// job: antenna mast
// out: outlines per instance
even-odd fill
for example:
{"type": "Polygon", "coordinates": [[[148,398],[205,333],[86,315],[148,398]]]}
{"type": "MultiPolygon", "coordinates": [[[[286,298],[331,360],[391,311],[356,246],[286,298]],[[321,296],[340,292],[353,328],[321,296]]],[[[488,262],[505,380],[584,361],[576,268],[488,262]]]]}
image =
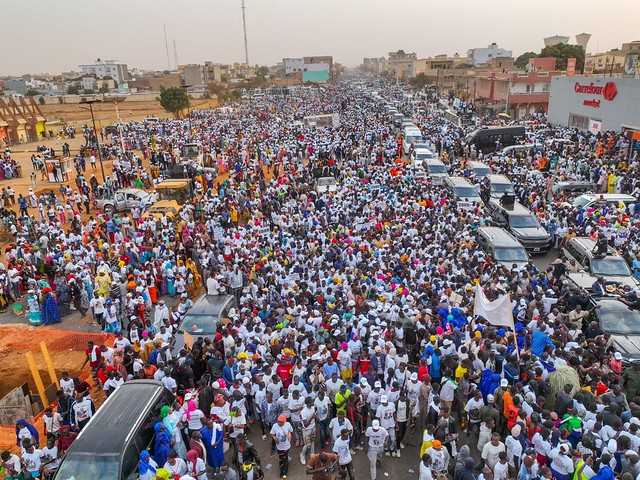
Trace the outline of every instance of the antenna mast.
{"type": "Polygon", "coordinates": [[[243,28],[244,32],[244,36],[245,58],[245,62],[248,67],[249,64],[248,48],[247,35],[246,21],[245,8],[246,10],[245,4],[245,0],[242,0],[241,6],[242,12],[243,28]]]}
{"type": "Polygon", "coordinates": [[[174,57],[175,68],[178,69],[179,64],[178,55],[176,44],[176,41],[174,40],[173,39],[174,57]]]}
{"type": "MultiPolygon", "coordinates": [[[[164,34],[165,42],[166,55],[167,59],[168,70],[170,71],[171,69],[170,64],[170,60],[168,46],[167,35],[166,28],[166,24],[163,23],[164,34]]],[[[176,67],[177,69],[177,64],[176,67]]]]}

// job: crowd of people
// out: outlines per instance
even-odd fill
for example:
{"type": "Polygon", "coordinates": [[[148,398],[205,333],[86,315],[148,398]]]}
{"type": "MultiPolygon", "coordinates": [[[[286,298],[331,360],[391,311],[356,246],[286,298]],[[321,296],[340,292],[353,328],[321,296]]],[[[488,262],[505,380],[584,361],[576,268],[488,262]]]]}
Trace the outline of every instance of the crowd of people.
{"type": "MultiPolygon", "coordinates": [[[[5,202],[2,222],[13,227],[17,241],[4,253],[7,266],[0,271],[5,305],[26,295],[30,322],[55,323],[75,309],[115,335],[113,347],[90,344],[86,353],[95,386],[111,396],[125,381],[152,377],[176,395],[176,402],[161,411],[153,446],[140,457],[139,475],[141,479],[174,478],[261,478],[265,463],[248,437],[265,442],[278,458],[279,478],[288,478],[291,455],[314,480],[379,478],[382,468],[404,468],[400,456],[420,480],[448,477],[455,480],[634,479],[640,478],[640,363],[627,363],[583,307],[586,293],[568,285],[562,274],[574,267],[562,255],[548,268],[499,266],[474,242],[477,228],[492,223],[480,203],[464,209],[447,189],[398,161],[397,131],[381,105],[346,81],[325,89],[305,89],[272,100],[266,109],[249,100],[230,109],[195,112],[191,132],[187,121],[167,121],[147,130],[127,129],[125,143],[142,147],[141,158],[129,152],[119,158],[109,185],[95,185],[111,191],[128,184],[143,189],[152,177],[141,161],[175,162],[181,144],[196,140],[230,173],[223,181],[199,172],[190,181],[195,196],[172,223],[165,217],[94,212],[85,220],[80,215],[86,182],[53,194],[47,210],[38,196],[17,214],[5,202]],[[232,295],[236,305],[210,336],[197,336],[191,348],[176,348],[177,330],[201,290],[209,296],[232,295]],[[492,318],[473,316],[478,287],[491,300],[510,293],[515,323],[511,329],[492,318]],[[301,122],[306,115],[339,113],[340,126],[312,127],[301,122]],[[314,188],[317,176],[334,175],[339,189],[326,192],[314,188]],[[354,457],[366,454],[369,473],[354,470],[354,457]]],[[[597,136],[562,129],[555,134],[575,141],[576,149],[558,149],[544,141],[520,158],[480,153],[464,142],[465,130],[448,124],[435,108],[406,102],[397,106],[421,128],[424,138],[446,161],[450,175],[470,176],[464,162],[478,158],[513,179],[518,199],[535,213],[560,246],[570,237],[606,235],[621,250],[638,253],[636,206],[570,208],[549,193],[550,183],[564,179],[591,179],[603,188],[637,193],[640,163],[628,160],[625,138],[612,132],[597,136]],[[543,162],[549,173],[528,174],[543,162]]],[[[94,411],[89,383],[64,379],[57,410],[46,413],[47,452],[28,423],[16,429],[22,457],[4,451],[1,459],[13,479],[23,470],[34,476],[64,451],[65,440],[86,425],[94,411]]]]}

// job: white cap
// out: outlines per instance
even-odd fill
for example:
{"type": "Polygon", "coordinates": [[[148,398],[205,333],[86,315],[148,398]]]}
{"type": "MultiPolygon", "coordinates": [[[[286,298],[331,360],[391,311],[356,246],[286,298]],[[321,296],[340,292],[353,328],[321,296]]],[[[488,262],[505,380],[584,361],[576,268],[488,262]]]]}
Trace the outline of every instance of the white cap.
{"type": "Polygon", "coordinates": [[[380,399],[381,403],[387,403],[388,401],[388,399],[386,395],[382,395],[380,399]]]}
{"type": "Polygon", "coordinates": [[[375,418],[372,422],[372,428],[376,430],[380,428],[380,424],[378,420],[376,419],[375,418]]]}
{"type": "Polygon", "coordinates": [[[508,380],[503,378],[500,383],[501,387],[507,387],[508,385],[508,380]]]}
{"type": "Polygon", "coordinates": [[[487,402],[489,403],[493,403],[495,400],[494,395],[490,394],[488,395],[487,396],[487,402]]]}
{"type": "Polygon", "coordinates": [[[363,377],[360,379],[360,383],[363,385],[367,385],[368,383],[367,379],[364,377],[363,377]]]}
{"type": "Polygon", "coordinates": [[[414,381],[418,380],[418,374],[415,372],[413,372],[410,377],[410,380],[414,381]]]}
{"type": "Polygon", "coordinates": [[[382,386],[382,385],[380,381],[376,381],[374,384],[374,388],[381,388],[382,386]]]}
{"type": "Polygon", "coordinates": [[[622,356],[620,352],[615,352],[614,354],[614,358],[619,361],[621,361],[622,360],[622,356]]]}

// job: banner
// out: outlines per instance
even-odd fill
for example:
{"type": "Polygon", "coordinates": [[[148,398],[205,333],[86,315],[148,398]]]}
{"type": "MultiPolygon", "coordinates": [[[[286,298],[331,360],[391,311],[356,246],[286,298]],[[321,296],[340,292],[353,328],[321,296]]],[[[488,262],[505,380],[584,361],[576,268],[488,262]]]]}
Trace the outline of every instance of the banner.
{"type": "Polygon", "coordinates": [[[638,62],[639,54],[630,54],[626,56],[624,67],[624,73],[625,77],[635,77],[638,69],[638,62]]]}
{"type": "Polygon", "coordinates": [[[514,329],[513,311],[512,310],[510,294],[504,295],[493,301],[489,301],[486,297],[481,287],[477,284],[474,305],[474,316],[480,316],[486,319],[491,325],[508,327],[514,329]]]}
{"type": "Polygon", "coordinates": [[[588,128],[589,132],[595,135],[599,133],[601,133],[602,125],[600,120],[590,119],[589,120],[589,124],[588,128]]]}
{"type": "Polygon", "coordinates": [[[576,58],[568,58],[567,61],[566,75],[569,76],[573,76],[575,75],[576,65],[576,58]]]}

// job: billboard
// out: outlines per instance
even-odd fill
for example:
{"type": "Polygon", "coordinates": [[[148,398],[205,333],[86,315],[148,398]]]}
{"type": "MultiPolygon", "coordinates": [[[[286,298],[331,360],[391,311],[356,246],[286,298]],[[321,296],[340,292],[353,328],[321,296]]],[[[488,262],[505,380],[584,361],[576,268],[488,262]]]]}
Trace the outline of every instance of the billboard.
{"type": "Polygon", "coordinates": [[[634,77],[638,71],[638,62],[639,54],[628,54],[625,59],[624,70],[624,75],[627,77],[634,77]]]}
{"type": "Polygon", "coordinates": [[[593,119],[589,119],[589,124],[588,129],[591,133],[595,135],[601,132],[602,130],[602,125],[600,120],[593,119]]]}
{"type": "Polygon", "coordinates": [[[569,76],[573,76],[575,75],[576,65],[576,58],[567,58],[567,62],[566,75],[569,76]]]}

